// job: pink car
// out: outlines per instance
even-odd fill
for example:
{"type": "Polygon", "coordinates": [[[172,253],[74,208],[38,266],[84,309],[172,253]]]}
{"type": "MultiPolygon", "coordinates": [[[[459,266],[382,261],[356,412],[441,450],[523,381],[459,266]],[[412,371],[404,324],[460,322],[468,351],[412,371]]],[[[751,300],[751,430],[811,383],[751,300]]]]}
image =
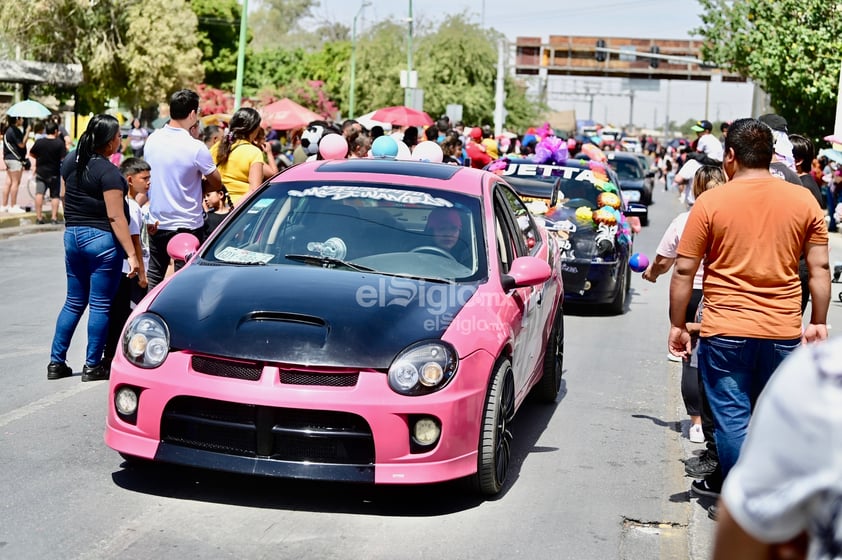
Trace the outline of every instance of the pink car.
{"type": "Polygon", "coordinates": [[[194,237],[182,233],[170,242],[170,254],[188,264],[145,297],[125,326],[122,348],[112,365],[105,441],[128,461],[151,460],[228,471],[281,477],[387,484],[424,484],[472,476],[479,493],[498,494],[506,481],[513,437],[508,425],[530,392],[544,402],[556,401],[563,369],[563,293],[558,246],[501,177],[489,172],[435,163],[363,159],[313,162],[295,166],[276,176],[239,206],[200,249],[194,237]]]}

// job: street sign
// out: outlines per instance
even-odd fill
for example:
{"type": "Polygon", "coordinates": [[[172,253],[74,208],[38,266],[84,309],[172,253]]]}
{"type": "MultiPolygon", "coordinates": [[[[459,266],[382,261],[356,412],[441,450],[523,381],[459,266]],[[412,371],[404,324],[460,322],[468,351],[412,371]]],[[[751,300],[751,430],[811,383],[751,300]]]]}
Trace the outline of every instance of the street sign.
{"type": "Polygon", "coordinates": [[[405,88],[417,88],[417,71],[411,71],[409,80],[407,81],[407,70],[400,70],[400,87],[405,88]]]}

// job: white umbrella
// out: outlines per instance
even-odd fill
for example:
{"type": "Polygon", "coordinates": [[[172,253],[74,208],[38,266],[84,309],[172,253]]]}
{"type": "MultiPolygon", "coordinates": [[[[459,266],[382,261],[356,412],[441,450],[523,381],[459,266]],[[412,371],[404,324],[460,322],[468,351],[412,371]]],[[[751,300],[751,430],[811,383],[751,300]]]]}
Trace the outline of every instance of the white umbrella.
{"type": "Polygon", "coordinates": [[[379,121],[372,119],[372,115],[377,111],[372,111],[370,112],[355,118],[355,120],[368,130],[371,130],[375,126],[380,126],[386,131],[391,130],[392,126],[390,123],[384,122],[379,121]]]}
{"type": "Polygon", "coordinates": [[[7,114],[14,117],[33,118],[45,118],[51,115],[52,111],[37,101],[27,99],[13,105],[8,109],[7,114]]]}

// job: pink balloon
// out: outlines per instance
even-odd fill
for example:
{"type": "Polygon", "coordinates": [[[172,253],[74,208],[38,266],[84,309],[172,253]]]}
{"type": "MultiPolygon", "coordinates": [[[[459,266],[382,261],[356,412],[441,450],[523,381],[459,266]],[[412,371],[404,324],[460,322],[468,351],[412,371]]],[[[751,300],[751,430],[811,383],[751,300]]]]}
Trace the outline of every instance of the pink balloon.
{"type": "Polygon", "coordinates": [[[443,159],[443,152],[440,146],[436,142],[430,141],[423,141],[416,146],[413,150],[411,156],[413,160],[441,163],[443,159]]]}
{"type": "Polygon", "coordinates": [[[320,154],[325,160],[340,159],[344,159],[348,152],[348,144],[346,140],[342,135],[336,134],[328,134],[320,140],[318,148],[320,154]]]}

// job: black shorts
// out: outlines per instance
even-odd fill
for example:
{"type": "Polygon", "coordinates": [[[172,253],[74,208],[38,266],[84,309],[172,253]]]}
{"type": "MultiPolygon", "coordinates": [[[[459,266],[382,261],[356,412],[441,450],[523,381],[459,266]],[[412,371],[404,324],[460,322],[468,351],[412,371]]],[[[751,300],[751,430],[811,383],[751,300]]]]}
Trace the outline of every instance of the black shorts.
{"type": "Polygon", "coordinates": [[[36,194],[40,194],[42,195],[49,191],[49,196],[56,199],[60,197],[60,191],[61,185],[60,176],[43,177],[37,176],[35,177],[36,184],[36,194]]]}

